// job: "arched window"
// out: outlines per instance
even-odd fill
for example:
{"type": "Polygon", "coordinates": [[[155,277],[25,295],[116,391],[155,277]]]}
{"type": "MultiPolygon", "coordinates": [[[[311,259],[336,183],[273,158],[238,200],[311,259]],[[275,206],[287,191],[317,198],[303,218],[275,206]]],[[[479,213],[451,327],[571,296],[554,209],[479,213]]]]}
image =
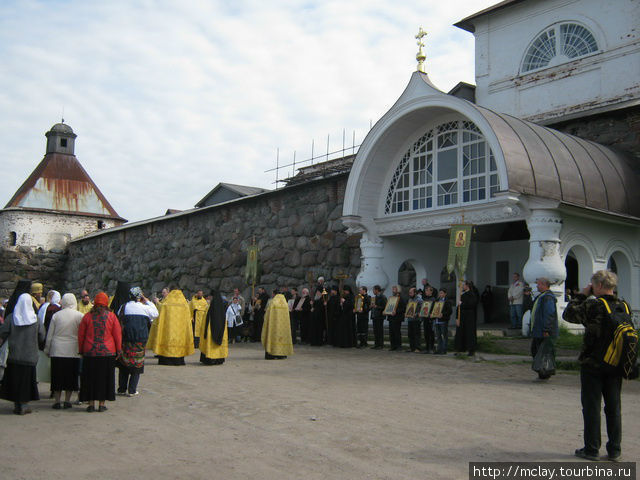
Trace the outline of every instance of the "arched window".
{"type": "Polygon", "coordinates": [[[524,73],[545,67],[557,65],[598,51],[598,46],[594,36],[588,29],[581,25],[574,23],[559,23],[547,29],[535,38],[527,50],[522,65],[521,72],[524,73]]]}
{"type": "Polygon", "coordinates": [[[9,234],[9,246],[16,246],[17,244],[17,233],[13,231],[12,230],[9,234]]]}
{"type": "Polygon", "coordinates": [[[481,202],[493,196],[500,188],[496,163],[492,152],[477,126],[469,121],[452,121],[440,125],[421,136],[403,156],[394,173],[387,194],[385,206],[385,214],[392,214],[454,206],[459,204],[481,202]]]}

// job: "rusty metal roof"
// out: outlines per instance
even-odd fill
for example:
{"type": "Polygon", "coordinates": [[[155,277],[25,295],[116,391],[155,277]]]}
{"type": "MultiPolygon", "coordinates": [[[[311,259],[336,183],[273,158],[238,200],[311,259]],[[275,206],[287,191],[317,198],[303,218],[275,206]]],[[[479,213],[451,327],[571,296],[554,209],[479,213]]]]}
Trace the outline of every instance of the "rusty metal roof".
{"type": "Polygon", "coordinates": [[[506,162],[509,190],[521,193],[558,200],[571,205],[640,218],[640,178],[632,167],[631,159],[624,154],[602,145],[505,114],[499,114],[488,109],[474,105],[476,109],[483,115],[498,138],[506,162]]]}
{"type": "Polygon", "coordinates": [[[74,155],[55,153],[48,153],[18,190],[4,208],[18,208],[56,211],[65,213],[96,216],[125,221],[116,212],[92,180],[74,155]]]}

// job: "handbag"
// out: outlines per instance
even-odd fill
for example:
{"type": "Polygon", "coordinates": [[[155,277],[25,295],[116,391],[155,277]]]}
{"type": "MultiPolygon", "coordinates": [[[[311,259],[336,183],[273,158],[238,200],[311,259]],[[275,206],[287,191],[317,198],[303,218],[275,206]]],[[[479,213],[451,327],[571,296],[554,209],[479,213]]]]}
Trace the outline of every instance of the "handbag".
{"type": "Polygon", "coordinates": [[[555,362],[555,349],[551,338],[545,338],[539,347],[532,364],[532,369],[542,376],[550,376],[555,374],[556,365],[555,362]]]}

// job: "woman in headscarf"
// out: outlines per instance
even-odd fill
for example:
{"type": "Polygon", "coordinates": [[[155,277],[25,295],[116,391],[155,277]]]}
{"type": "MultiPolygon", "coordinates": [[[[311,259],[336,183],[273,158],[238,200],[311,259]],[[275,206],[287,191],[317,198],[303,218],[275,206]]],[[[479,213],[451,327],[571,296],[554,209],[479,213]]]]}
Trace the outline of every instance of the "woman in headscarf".
{"type": "Polygon", "coordinates": [[[219,365],[224,363],[225,359],[228,355],[228,332],[224,304],[218,291],[212,292],[213,298],[208,308],[203,326],[200,332],[200,339],[199,348],[201,351],[200,362],[206,365],[219,365]]]}
{"type": "Polygon", "coordinates": [[[45,336],[44,325],[39,323],[33,306],[33,299],[29,293],[22,293],[18,298],[15,306],[10,305],[9,313],[0,329],[0,344],[9,341],[9,351],[6,370],[0,390],[0,398],[14,402],[14,413],[20,415],[31,413],[28,402],[32,400],[39,400],[36,376],[36,367],[38,360],[39,344],[44,343],[45,336]]]}
{"type": "Polygon", "coordinates": [[[115,358],[121,351],[121,328],[117,316],[108,309],[109,298],[104,292],[99,292],[94,299],[94,306],[90,312],[84,315],[79,327],[78,336],[79,353],[83,355],[83,362],[81,378],[80,401],[90,402],[86,412],[96,412],[95,401],[99,402],[98,412],[103,412],[107,410],[105,400],[115,401],[115,358]]]}
{"type": "Polygon", "coordinates": [[[62,309],[53,315],[48,330],[44,350],[51,360],[51,389],[54,394],[54,403],[51,408],[58,409],[62,408],[67,409],[72,408],[71,399],[72,392],[78,391],[78,381],[80,358],[78,354],[78,329],[83,317],[82,313],[77,310],[77,301],[75,295],[71,293],[66,293],[61,300],[62,309]],[[64,407],[60,404],[61,394],[64,389],[65,393],[64,407]]]}
{"type": "Polygon", "coordinates": [[[261,339],[265,350],[265,359],[283,359],[292,354],[293,350],[288,304],[283,294],[277,294],[269,304],[265,316],[261,339]]]}
{"type": "MultiPolygon", "coordinates": [[[[49,299],[50,297],[49,303],[46,308],[44,312],[43,323],[44,321],[45,331],[49,332],[48,331],[53,315],[62,309],[60,304],[61,296],[59,292],[54,290],[50,290],[48,294],[49,299]]],[[[42,312],[43,307],[41,307],[42,312]]]]}
{"type": "Polygon", "coordinates": [[[151,322],[159,316],[156,306],[144,296],[142,290],[138,287],[132,287],[129,293],[129,300],[120,311],[118,317],[121,323],[122,333],[122,351],[118,358],[119,377],[118,382],[118,395],[135,396],[139,394],[137,387],[140,375],[144,373],[145,347],[148,339],[151,322]]]}
{"type": "MultiPolygon", "coordinates": [[[[4,317],[5,321],[10,313],[14,310],[17,300],[22,293],[30,293],[31,289],[31,280],[19,280],[12,294],[5,305],[4,317]]],[[[6,366],[8,347],[8,343],[6,342],[0,346],[0,381],[2,380],[6,366]]],[[[34,303],[34,312],[37,312],[37,308],[34,303]]]]}

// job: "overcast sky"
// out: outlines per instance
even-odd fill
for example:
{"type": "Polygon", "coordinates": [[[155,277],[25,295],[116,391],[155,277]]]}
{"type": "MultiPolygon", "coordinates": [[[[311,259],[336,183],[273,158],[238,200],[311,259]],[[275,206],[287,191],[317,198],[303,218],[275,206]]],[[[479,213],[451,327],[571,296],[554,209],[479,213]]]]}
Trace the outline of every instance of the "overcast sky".
{"type": "Polygon", "coordinates": [[[370,127],[395,103],[415,69],[416,41],[414,37],[420,25],[429,33],[425,40],[426,69],[435,85],[446,92],[460,81],[474,83],[474,35],[453,27],[453,23],[490,5],[498,0],[340,0],[306,1],[284,0],[256,1],[172,0],[1,0],[0,5],[0,140],[3,148],[0,202],[3,207],[44,156],[46,140],[43,134],[63,117],[77,134],[75,155],[118,213],[131,221],[162,215],[167,208],[189,209],[219,182],[274,188],[275,173],[264,173],[275,166],[278,147],[282,164],[309,158],[313,139],[316,155],[325,152],[328,134],[331,150],[342,149],[344,128],[348,145],[360,143],[370,127]]]}

